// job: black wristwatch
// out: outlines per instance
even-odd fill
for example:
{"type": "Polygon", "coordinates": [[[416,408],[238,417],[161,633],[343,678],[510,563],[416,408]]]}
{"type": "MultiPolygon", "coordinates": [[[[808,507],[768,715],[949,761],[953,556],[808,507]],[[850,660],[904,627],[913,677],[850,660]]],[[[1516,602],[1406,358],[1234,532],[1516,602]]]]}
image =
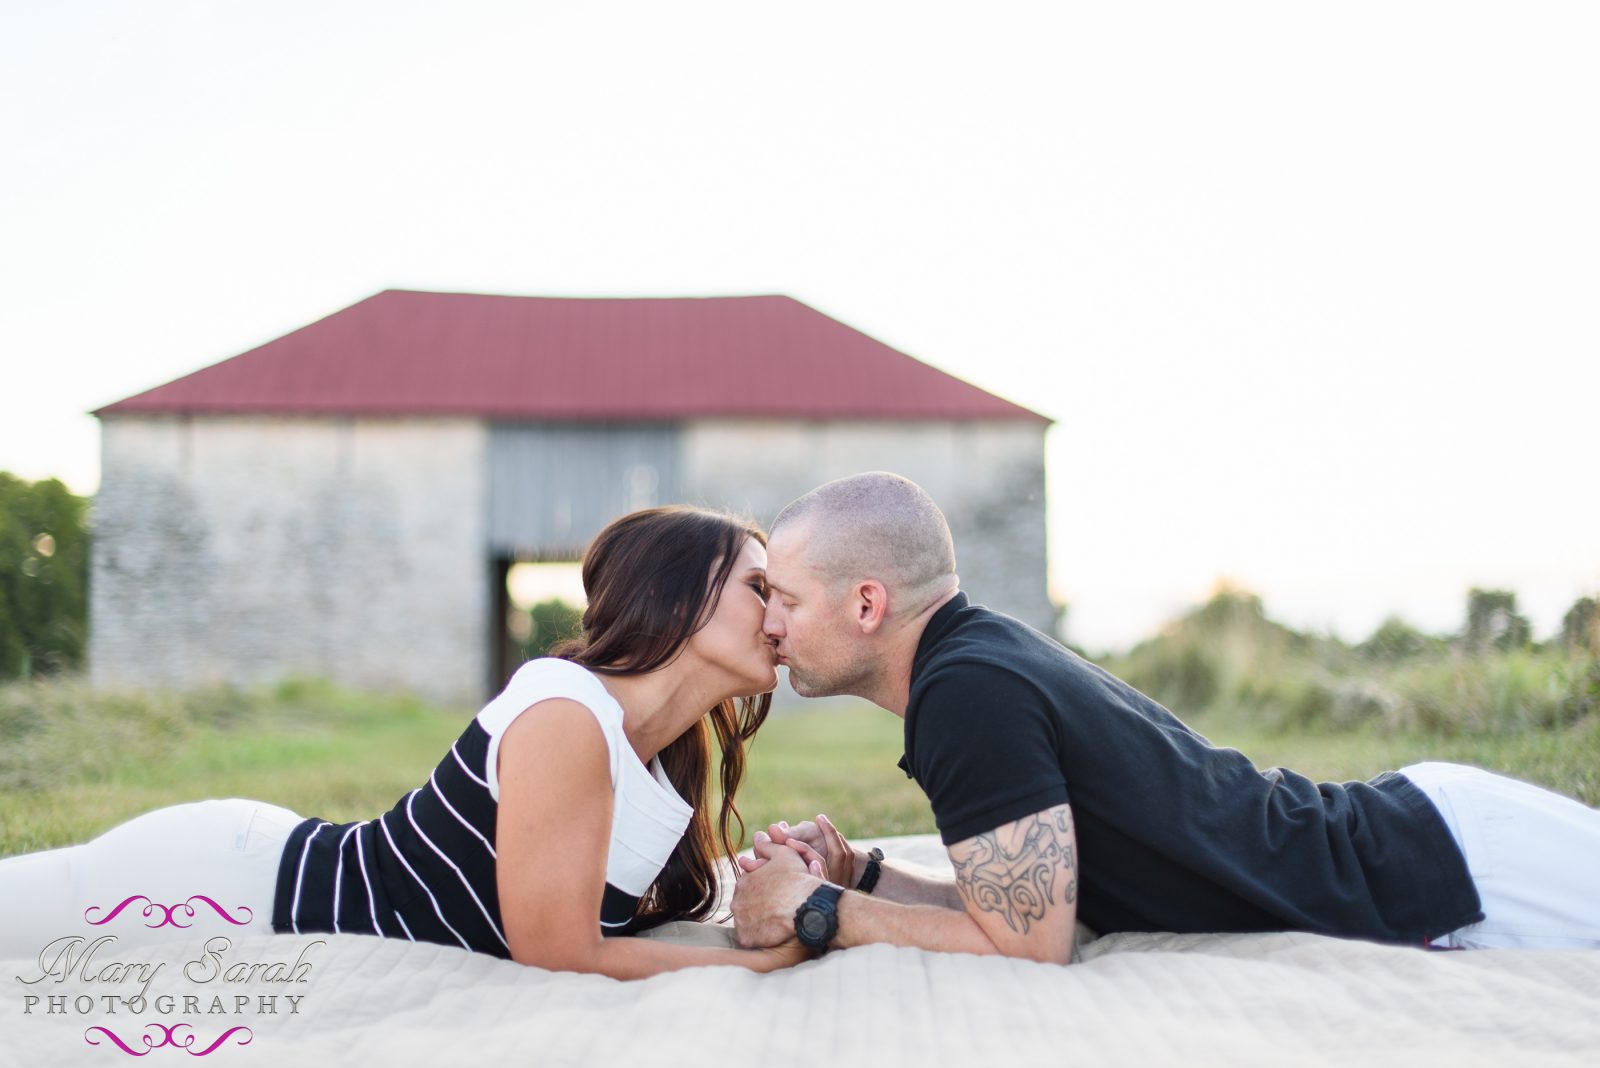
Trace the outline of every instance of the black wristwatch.
{"type": "Polygon", "coordinates": [[[843,891],[843,887],[824,881],[795,912],[794,926],[798,940],[809,949],[822,953],[826,952],[838,929],[837,903],[843,891]]]}

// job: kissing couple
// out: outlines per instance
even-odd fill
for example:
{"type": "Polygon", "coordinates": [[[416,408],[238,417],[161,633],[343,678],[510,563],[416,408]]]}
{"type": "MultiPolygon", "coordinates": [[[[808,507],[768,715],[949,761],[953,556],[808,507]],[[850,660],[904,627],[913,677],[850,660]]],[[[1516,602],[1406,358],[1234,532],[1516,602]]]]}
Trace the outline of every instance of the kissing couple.
{"type": "Polygon", "coordinates": [[[1430,761],[1355,783],[1321,783],[1211,744],[1161,705],[1022,622],[975,604],[960,590],[950,529],[933,499],[907,478],[875,471],[826,483],[789,504],[766,531],[721,512],[674,506],[629,513],[600,532],[585,553],[583,635],[524,665],[465,728],[423,783],[376,818],[342,825],[238,797],[170,806],[133,818],[85,844],[0,860],[0,913],[14,920],[0,936],[0,959],[34,954],[33,933],[83,928],[85,908],[120,899],[126,887],[169,903],[203,893],[250,918],[244,927],[202,914],[187,928],[137,931],[144,941],[217,932],[354,933],[453,945],[544,968],[632,978],[709,964],[769,971],[870,942],[1070,964],[1078,920],[1097,933],[1300,931],[1434,948],[1600,948],[1600,809],[1481,769],[1430,761]],[[770,826],[738,857],[734,798],[745,771],[745,747],[764,721],[782,664],[800,696],[858,695],[905,720],[904,770],[927,795],[952,871],[943,877],[852,846],[826,817],[770,826]],[[710,919],[729,860],[737,862],[732,904],[737,939],[710,946],[640,936],[669,921],[710,919]],[[712,802],[713,752],[721,800],[712,802]]]}

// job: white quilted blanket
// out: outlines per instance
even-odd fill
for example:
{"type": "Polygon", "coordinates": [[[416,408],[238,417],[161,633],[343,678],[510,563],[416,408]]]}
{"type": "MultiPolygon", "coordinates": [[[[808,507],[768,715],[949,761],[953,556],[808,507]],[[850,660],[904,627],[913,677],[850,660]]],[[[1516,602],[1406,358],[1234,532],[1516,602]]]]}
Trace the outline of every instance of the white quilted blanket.
{"type": "MultiPolygon", "coordinates": [[[[1304,935],[1201,936],[1121,935],[1089,941],[1072,967],[882,947],[851,950],[769,976],[732,968],[699,968],[630,983],[593,976],[553,973],[441,946],[341,934],[308,952],[300,983],[185,979],[180,970],[200,954],[181,941],[141,951],[141,960],[166,963],[143,1014],[80,1012],[82,998],[129,994],[132,984],[83,984],[52,992],[22,985],[17,976],[39,971],[32,961],[0,961],[6,996],[0,1010],[0,1065],[188,1062],[234,1027],[205,1063],[398,1065],[421,1064],[640,1065],[772,1064],[889,1065],[1093,1064],[1350,1065],[1364,1062],[1453,1065],[1600,1064],[1600,954],[1512,952],[1433,953],[1304,935]],[[65,994],[72,1011],[47,1013],[43,1001],[24,1013],[28,992],[65,994]],[[262,1011],[262,996],[275,996],[276,1014],[262,1011]]],[[[258,936],[237,940],[225,962],[292,961],[310,937],[258,936]]],[[[892,854],[937,862],[943,851],[928,836],[884,842],[892,854]]],[[[686,941],[725,938],[720,929],[676,924],[661,935],[686,941]]]]}

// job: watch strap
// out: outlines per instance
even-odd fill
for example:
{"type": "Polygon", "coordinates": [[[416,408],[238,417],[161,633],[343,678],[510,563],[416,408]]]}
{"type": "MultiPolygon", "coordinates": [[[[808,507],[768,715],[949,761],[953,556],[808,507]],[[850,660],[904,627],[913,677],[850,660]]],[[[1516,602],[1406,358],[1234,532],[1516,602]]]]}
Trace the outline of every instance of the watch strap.
{"type": "Polygon", "coordinates": [[[868,853],[868,860],[861,879],[855,889],[863,893],[871,894],[879,881],[882,861],[886,858],[882,848],[875,847],[868,853]]]}

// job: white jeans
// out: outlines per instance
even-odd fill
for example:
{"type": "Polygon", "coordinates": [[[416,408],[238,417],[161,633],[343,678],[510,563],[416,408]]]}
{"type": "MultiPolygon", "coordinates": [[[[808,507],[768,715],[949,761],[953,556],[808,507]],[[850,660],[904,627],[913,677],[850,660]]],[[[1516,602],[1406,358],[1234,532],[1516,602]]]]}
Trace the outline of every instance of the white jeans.
{"type": "Polygon", "coordinates": [[[1399,769],[1434,803],[1462,852],[1481,899],[1485,919],[1433,940],[1432,945],[1458,948],[1600,949],[1600,811],[1548,790],[1469,766],[1431,762],[1399,769]]]}
{"type": "Polygon", "coordinates": [[[270,933],[278,867],[286,838],[302,817],[287,809],[263,802],[234,798],[169,806],[146,813],[110,829],[88,843],[0,860],[0,959],[35,958],[51,941],[70,935],[116,935],[118,948],[182,939],[202,942],[211,936],[270,933]],[[219,905],[228,918],[198,897],[202,895],[219,905]]]}

